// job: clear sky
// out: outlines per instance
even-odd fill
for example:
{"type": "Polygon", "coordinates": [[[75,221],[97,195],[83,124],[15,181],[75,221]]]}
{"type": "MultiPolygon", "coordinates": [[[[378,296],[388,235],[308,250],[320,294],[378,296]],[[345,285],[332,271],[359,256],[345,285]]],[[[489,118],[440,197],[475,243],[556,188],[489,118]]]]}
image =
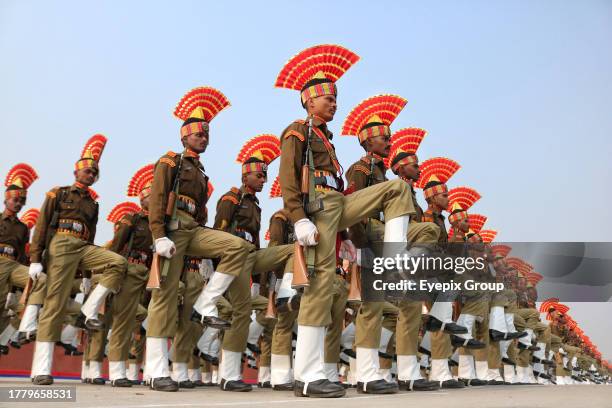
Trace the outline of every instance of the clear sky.
{"type": "MultiPolygon", "coordinates": [[[[612,171],[612,1],[382,1],[156,2],[6,1],[0,2],[0,137],[2,142],[0,174],[4,175],[15,162],[26,161],[35,166],[41,177],[30,190],[29,206],[40,206],[45,190],[72,182],[72,167],[88,137],[99,132],[110,138],[101,162],[101,179],[93,188],[100,194],[101,218],[97,243],[111,239],[112,226],[104,220],[110,209],[124,199],[128,180],[137,169],[171,149],[179,150],[179,121],[170,114],[181,96],[194,86],[217,86],[233,103],[211,123],[211,145],[202,160],[216,189],[208,209],[212,217],[219,195],[240,182],[240,166],[233,160],[244,141],[260,133],[279,134],[289,122],[304,115],[297,92],[272,87],[282,65],[299,50],[318,43],[342,43],[362,58],[339,82],[339,109],[331,128],[342,165],[346,168],[363,154],[355,138],[339,136],[341,124],[349,111],[364,98],[380,93],[397,93],[410,101],[391,128],[415,126],[429,131],[419,150],[420,159],[445,155],[463,166],[449,184],[474,186],[484,197],[472,210],[490,217],[486,227],[499,230],[499,241],[608,241],[612,225],[609,182],[612,171]]],[[[268,186],[262,195],[263,225],[282,203],[267,199],[268,186]]],[[[608,328],[593,339],[608,356],[612,354],[608,328]]],[[[276,176],[279,163],[272,163],[270,176],[276,176]]]]}

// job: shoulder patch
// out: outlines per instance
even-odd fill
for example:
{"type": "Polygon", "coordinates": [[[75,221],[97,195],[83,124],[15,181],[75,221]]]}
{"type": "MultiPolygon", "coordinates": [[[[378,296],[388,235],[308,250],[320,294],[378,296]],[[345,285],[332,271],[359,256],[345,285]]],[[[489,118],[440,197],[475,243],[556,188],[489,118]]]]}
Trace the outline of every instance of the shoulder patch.
{"type": "Polygon", "coordinates": [[[369,165],[371,164],[372,158],[371,156],[364,156],[359,160],[369,165]]]}
{"type": "Polygon", "coordinates": [[[355,163],[354,168],[355,171],[359,171],[365,173],[366,175],[370,175],[371,173],[370,169],[360,164],[356,164],[355,163]]]}
{"type": "Polygon", "coordinates": [[[232,187],[230,191],[236,194],[240,194],[240,189],[236,187],[232,187]]]}
{"type": "Polygon", "coordinates": [[[50,191],[46,193],[46,196],[52,199],[56,198],[56,192],[52,191],[50,191]]]}
{"type": "Polygon", "coordinates": [[[273,215],[273,218],[277,218],[283,220],[283,221],[287,221],[287,217],[281,213],[277,213],[273,215]]]}
{"type": "Polygon", "coordinates": [[[287,139],[292,136],[294,136],[298,138],[299,140],[303,142],[305,139],[304,135],[294,130],[289,130],[285,133],[284,138],[287,139]]]}
{"type": "Polygon", "coordinates": [[[177,155],[178,154],[172,151],[168,151],[166,154],[167,156],[172,157],[176,157],[177,155]]]}
{"type": "Polygon", "coordinates": [[[296,123],[304,125],[306,124],[306,121],[302,119],[297,119],[293,122],[296,123]]]}
{"type": "Polygon", "coordinates": [[[234,205],[238,205],[239,203],[238,199],[232,195],[226,194],[220,199],[223,201],[229,201],[233,203],[234,205]]]}
{"type": "Polygon", "coordinates": [[[159,163],[163,163],[170,166],[171,167],[175,167],[176,165],[176,163],[172,160],[168,158],[164,157],[162,157],[159,161],[159,163]]]}

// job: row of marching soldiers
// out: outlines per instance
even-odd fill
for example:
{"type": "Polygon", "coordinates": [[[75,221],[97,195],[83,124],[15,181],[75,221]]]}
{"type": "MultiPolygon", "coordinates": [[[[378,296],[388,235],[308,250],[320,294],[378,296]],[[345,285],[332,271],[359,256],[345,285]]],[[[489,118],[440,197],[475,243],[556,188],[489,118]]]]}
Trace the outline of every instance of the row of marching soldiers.
{"type": "Polygon", "coordinates": [[[365,153],[344,175],[327,124],[333,120],[337,106],[337,81],[360,57],[338,45],[320,45],[306,49],[288,61],[279,74],[275,86],[298,90],[307,119],[294,121],[278,137],[265,133],[245,142],[236,159],[241,164],[240,187],[233,187],[218,199],[214,222],[208,224],[207,201],[213,191],[200,157],[213,139],[209,124],[230,102],[220,91],[206,86],[192,89],[180,100],[173,113],[182,123],[180,130],[181,152],[169,151],[154,164],[145,165],[130,179],[127,195],[140,200],[118,204],[107,219],[115,224],[113,240],[101,247],[94,245],[99,212],[96,194],[91,187],[100,178],[100,161],[107,139],[99,134],[89,139],[75,165],[73,185],[50,189],[39,212],[29,212],[23,223],[16,217],[25,204],[27,189],[38,176],[26,163],[13,167],[6,180],[5,208],[0,225],[0,278],[10,314],[3,313],[1,344],[19,345],[36,340],[31,373],[33,384],[51,385],[54,347],[62,347],[69,356],[83,353],[83,381],[103,385],[102,362],[106,356],[111,385],[128,388],[144,380],[153,390],[168,391],[217,384],[225,391],[251,391],[241,376],[245,365],[258,368],[258,386],[293,392],[296,396],[341,397],[352,385],[361,393],[381,394],[486,385],[541,383],[608,382],[608,369],[597,350],[576,327],[569,327],[564,305],[552,300],[546,303],[550,326],[540,321],[534,286],[540,278],[526,262],[508,256],[509,246],[490,246],[496,231],[482,229],[487,217],[467,212],[481,196],[471,187],[447,188],[447,183],[460,166],[448,158],[433,158],[420,163],[416,153],[426,131],[411,127],[392,133],[390,127],[408,102],[397,95],[379,95],[365,99],[350,112],[342,127],[341,135],[356,136],[365,153]],[[365,265],[372,256],[392,256],[397,243],[405,256],[415,257],[454,251],[448,244],[458,244],[470,256],[488,259],[484,267],[461,273],[457,270],[426,277],[433,282],[453,278],[505,283],[506,291],[491,296],[488,292],[433,293],[426,299],[372,299],[361,295],[360,282],[368,282],[365,265]],[[270,196],[283,198],[283,206],[270,218],[267,248],[260,247],[261,210],[257,196],[268,180],[268,165],[280,156],[280,168],[270,196]],[[421,189],[427,208],[420,207],[416,191],[421,189]],[[35,230],[27,249],[30,227],[35,230]],[[448,212],[449,230],[443,212],[448,212]]]}

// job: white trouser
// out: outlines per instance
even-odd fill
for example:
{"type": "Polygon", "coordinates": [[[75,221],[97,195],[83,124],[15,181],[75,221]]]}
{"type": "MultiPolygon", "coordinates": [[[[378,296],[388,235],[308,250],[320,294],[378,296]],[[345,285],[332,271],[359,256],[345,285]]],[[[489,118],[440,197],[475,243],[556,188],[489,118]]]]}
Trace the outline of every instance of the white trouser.
{"type": "Polygon", "coordinates": [[[492,330],[496,330],[503,333],[508,333],[509,331],[507,327],[505,315],[504,311],[504,307],[500,306],[494,306],[496,307],[491,307],[489,317],[489,328],[492,330]]]}
{"type": "Polygon", "coordinates": [[[356,348],[357,366],[357,381],[365,383],[382,379],[382,377],[379,373],[379,364],[378,349],[373,349],[358,347],[356,348]]]}
{"type": "Polygon", "coordinates": [[[412,381],[422,379],[419,364],[415,355],[397,355],[397,367],[398,379],[401,381],[412,381]]]}
{"type": "Polygon", "coordinates": [[[35,351],[33,357],[33,362],[31,372],[31,377],[42,375],[51,375],[51,371],[53,359],[54,342],[48,342],[36,341],[35,346],[35,351]]]}
{"type": "Polygon", "coordinates": [[[170,377],[170,374],[168,366],[168,347],[167,338],[151,337],[146,337],[146,362],[145,366],[146,374],[152,379],[166,377],[170,377]]]}
{"type": "Polygon", "coordinates": [[[324,360],[324,351],[325,327],[313,326],[308,326],[298,325],[298,331],[294,372],[295,379],[305,383],[305,384],[326,378],[323,368],[324,360]]]}

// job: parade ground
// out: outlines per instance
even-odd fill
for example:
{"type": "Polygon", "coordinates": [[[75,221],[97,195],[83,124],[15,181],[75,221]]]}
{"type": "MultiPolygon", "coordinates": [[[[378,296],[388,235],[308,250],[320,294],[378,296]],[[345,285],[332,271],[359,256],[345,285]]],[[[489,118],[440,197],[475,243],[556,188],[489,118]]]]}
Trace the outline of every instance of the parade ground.
{"type": "MultiPolygon", "coordinates": [[[[154,392],[143,386],[128,388],[112,388],[108,385],[103,386],[85,385],[77,381],[59,380],[52,387],[76,386],[76,402],[36,403],[34,407],[139,408],[194,407],[261,407],[272,408],[290,405],[293,408],[325,406],[335,408],[370,408],[374,404],[382,408],[418,407],[439,408],[447,407],[460,408],[485,407],[489,408],[514,407],[544,408],[551,407],[587,407],[591,408],[609,407],[612,400],[612,386],[590,385],[550,386],[545,385],[472,387],[467,389],[412,393],[406,392],[385,396],[378,396],[358,394],[355,389],[348,390],[347,397],[338,399],[295,398],[291,392],[279,392],[254,388],[253,392],[245,393],[224,392],[215,387],[205,387],[192,390],[182,390],[177,393],[154,392]]],[[[1,379],[0,387],[31,387],[28,379],[1,379]]],[[[0,401],[0,407],[22,407],[28,404],[23,402],[9,403],[0,401]]]]}

